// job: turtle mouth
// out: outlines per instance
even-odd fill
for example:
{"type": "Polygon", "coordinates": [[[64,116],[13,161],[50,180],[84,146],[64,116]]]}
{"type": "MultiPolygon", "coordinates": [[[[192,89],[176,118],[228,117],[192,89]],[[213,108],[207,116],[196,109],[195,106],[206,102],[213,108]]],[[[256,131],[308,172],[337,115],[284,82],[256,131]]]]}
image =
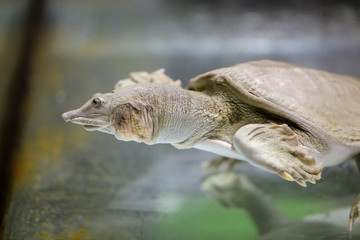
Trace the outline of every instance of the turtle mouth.
{"type": "Polygon", "coordinates": [[[105,126],[98,126],[85,124],[84,126],[83,124],[84,129],[88,131],[93,131],[98,130],[104,127],[105,126]]]}
{"type": "Polygon", "coordinates": [[[84,129],[88,131],[93,131],[101,129],[109,126],[111,124],[103,120],[95,119],[80,117],[76,117],[69,120],[70,121],[76,124],[83,125],[84,129]]]}

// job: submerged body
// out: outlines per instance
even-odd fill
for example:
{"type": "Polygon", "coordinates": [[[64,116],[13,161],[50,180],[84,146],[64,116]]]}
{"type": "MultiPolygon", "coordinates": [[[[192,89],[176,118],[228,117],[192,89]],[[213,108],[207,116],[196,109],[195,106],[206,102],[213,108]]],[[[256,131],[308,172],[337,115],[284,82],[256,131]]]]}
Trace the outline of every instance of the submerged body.
{"type": "Polygon", "coordinates": [[[87,130],[97,130],[113,134],[119,140],[144,142],[148,144],[168,143],[178,148],[195,148],[216,153],[223,156],[240,160],[245,160],[254,165],[275,173],[287,180],[294,181],[305,187],[307,181],[313,183],[320,178],[322,167],[338,164],[353,157],[360,160],[360,78],[330,73],[281,62],[263,60],[240,64],[227,68],[217,69],[201,75],[191,80],[188,89],[181,88],[179,81],[173,81],[160,70],[153,73],[132,73],[129,79],[120,80],[112,92],[105,94],[96,94],[81,108],[62,114],[65,120],[84,125],[87,130]]]}

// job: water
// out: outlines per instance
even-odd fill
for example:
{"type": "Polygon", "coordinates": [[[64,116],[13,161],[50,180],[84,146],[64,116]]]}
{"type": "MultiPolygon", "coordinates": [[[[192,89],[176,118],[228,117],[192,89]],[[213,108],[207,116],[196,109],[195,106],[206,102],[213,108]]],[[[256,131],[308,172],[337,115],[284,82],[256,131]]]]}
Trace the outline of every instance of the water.
{"type": "MultiPolygon", "coordinates": [[[[202,171],[201,163],[211,159],[215,155],[195,150],[179,150],[167,145],[149,145],[118,141],[112,136],[97,132],[87,132],[80,126],[64,123],[61,117],[62,112],[78,107],[94,93],[111,91],[117,80],[126,78],[131,71],[153,71],[163,67],[172,79],[182,79],[184,87],[189,79],[205,71],[246,61],[265,58],[286,61],[335,72],[360,76],[359,59],[360,36],[359,13],[351,2],[344,3],[338,2],[325,6],[315,3],[306,6],[292,2],[276,7],[267,3],[255,4],[244,1],[203,1],[187,2],[143,1],[137,0],[132,2],[64,1],[49,1],[46,24],[36,56],[28,115],[24,122],[25,130],[14,173],[13,188],[5,229],[6,239],[143,239],[147,240],[222,239],[358,239],[357,232],[360,228],[358,223],[352,236],[347,231],[347,211],[360,190],[358,186],[359,177],[355,164],[350,162],[324,170],[322,180],[305,188],[286,182],[274,175],[246,164],[237,167],[235,171],[250,180],[260,194],[252,201],[253,205],[225,207],[226,201],[204,193],[200,187],[211,177],[202,171]],[[250,214],[248,208],[258,206],[260,199],[266,199],[271,210],[250,214]],[[275,225],[268,220],[276,218],[287,219],[289,225],[275,225]]],[[[3,38],[7,29],[20,26],[5,14],[0,28],[3,38]]],[[[1,4],[16,11],[16,1],[1,4]]],[[[5,59],[12,54],[5,49],[2,53],[5,59]]],[[[225,191],[222,197],[232,195],[225,191]]]]}

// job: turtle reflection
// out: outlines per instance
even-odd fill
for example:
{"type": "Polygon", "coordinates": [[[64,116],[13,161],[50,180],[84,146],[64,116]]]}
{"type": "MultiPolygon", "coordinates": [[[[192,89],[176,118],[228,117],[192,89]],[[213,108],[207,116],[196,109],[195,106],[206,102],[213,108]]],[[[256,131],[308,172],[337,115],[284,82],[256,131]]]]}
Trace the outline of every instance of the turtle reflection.
{"type": "MultiPolygon", "coordinates": [[[[297,220],[285,215],[276,208],[268,197],[243,174],[231,172],[232,173],[220,173],[212,175],[205,179],[202,184],[202,190],[213,199],[221,205],[227,208],[238,208],[245,209],[256,226],[260,236],[257,240],[274,240],[283,239],[306,240],[312,239],[321,240],[325,240],[360,239],[360,232],[357,228],[350,234],[346,226],[342,226],[316,220],[306,219],[308,220],[297,220]]],[[[313,217],[313,219],[321,219],[321,215],[313,217]]]]}

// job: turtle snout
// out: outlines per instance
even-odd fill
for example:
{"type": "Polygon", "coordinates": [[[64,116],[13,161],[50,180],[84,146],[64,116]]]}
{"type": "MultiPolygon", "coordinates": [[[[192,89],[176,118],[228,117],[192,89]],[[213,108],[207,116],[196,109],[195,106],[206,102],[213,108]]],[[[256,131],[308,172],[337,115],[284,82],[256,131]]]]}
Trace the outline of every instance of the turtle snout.
{"type": "Polygon", "coordinates": [[[74,116],[73,111],[69,111],[67,112],[66,112],[62,114],[62,118],[63,118],[65,122],[67,122],[71,121],[72,117],[73,119],[75,115],[74,116]]]}

